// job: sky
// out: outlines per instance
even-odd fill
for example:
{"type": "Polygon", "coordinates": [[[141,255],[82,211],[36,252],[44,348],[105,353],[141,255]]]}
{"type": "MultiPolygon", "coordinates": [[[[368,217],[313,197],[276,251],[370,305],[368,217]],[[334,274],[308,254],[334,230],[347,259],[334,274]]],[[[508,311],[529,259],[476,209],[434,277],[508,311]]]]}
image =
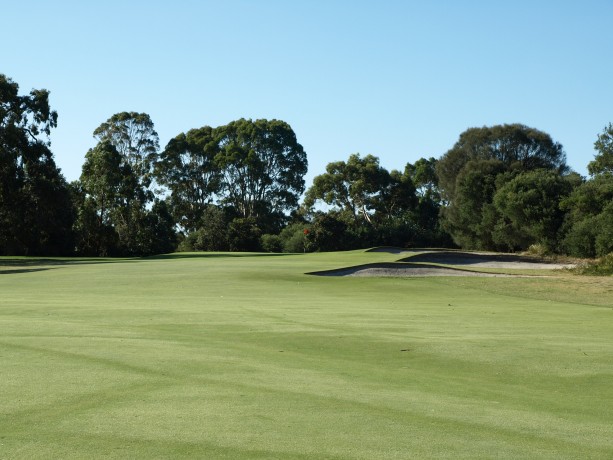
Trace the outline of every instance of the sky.
{"type": "Polygon", "coordinates": [[[96,144],[92,132],[116,112],[132,111],[150,114],[163,148],[171,138],[192,128],[222,125],[241,118],[283,120],[290,124],[308,156],[307,188],[329,162],[345,160],[353,153],[376,155],[384,168],[400,170],[422,157],[441,157],[467,128],[518,122],[545,132],[564,146],[569,165],[583,176],[595,153],[593,143],[613,117],[613,0],[420,1],[300,0],[190,0],[22,1],[0,0],[1,24],[0,71],[19,85],[22,95],[34,88],[50,90],[50,106],[59,113],[58,126],[50,136],[56,161],[69,181],[78,179],[86,152],[96,144]]]}

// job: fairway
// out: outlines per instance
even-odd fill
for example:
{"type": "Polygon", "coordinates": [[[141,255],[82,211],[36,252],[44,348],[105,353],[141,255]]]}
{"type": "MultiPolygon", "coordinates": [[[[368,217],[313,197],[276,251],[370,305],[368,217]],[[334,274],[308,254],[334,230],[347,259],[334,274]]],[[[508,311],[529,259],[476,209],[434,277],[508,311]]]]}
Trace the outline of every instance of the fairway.
{"type": "Polygon", "coordinates": [[[613,277],[579,277],[564,271],[544,271],[545,277],[526,277],[534,271],[521,271],[522,277],[366,277],[314,276],[307,273],[398,261],[402,256],[387,252],[353,251],[297,255],[265,254],[182,253],[141,259],[0,259],[0,459],[133,458],[392,459],[419,458],[613,458],[613,277]]]}

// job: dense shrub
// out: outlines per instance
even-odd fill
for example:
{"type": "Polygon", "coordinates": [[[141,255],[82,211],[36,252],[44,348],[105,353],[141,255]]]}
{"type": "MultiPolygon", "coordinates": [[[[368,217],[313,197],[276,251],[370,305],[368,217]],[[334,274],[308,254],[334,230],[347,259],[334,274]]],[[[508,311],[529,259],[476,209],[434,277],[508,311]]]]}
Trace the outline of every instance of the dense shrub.
{"type": "Polygon", "coordinates": [[[576,272],[583,275],[609,276],[613,276],[613,252],[600,258],[580,266],[575,269],[576,272]]]}
{"type": "Polygon", "coordinates": [[[281,238],[279,235],[267,234],[262,235],[260,243],[263,251],[267,252],[278,253],[283,252],[283,243],[281,238]]]}

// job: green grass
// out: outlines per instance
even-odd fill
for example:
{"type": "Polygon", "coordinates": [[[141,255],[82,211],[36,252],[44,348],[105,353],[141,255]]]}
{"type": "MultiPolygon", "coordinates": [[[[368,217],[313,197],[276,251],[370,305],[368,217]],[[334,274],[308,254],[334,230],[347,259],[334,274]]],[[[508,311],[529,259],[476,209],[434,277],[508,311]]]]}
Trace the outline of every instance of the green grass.
{"type": "Polygon", "coordinates": [[[613,278],[580,277],[564,272],[553,278],[349,278],[308,276],[305,272],[398,259],[392,254],[356,251],[344,253],[281,255],[184,254],[130,260],[0,259],[0,458],[277,458],[281,459],[528,458],[613,458],[613,278]]]}

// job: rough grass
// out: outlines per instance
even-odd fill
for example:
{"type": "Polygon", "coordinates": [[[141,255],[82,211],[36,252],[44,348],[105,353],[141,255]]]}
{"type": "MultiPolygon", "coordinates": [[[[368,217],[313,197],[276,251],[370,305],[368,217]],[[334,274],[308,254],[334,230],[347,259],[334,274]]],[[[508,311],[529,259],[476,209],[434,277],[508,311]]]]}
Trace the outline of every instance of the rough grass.
{"type": "Polygon", "coordinates": [[[305,272],[396,260],[397,254],[356,252],[298,255],[180,254],[155,258],[127,260],[0,259],[0,458],[362,458],[611,458],[613,454],[613,285],[611,278],[579,277],[564,274],[548,278],[352,278],[307,276],[305,272]]]}

